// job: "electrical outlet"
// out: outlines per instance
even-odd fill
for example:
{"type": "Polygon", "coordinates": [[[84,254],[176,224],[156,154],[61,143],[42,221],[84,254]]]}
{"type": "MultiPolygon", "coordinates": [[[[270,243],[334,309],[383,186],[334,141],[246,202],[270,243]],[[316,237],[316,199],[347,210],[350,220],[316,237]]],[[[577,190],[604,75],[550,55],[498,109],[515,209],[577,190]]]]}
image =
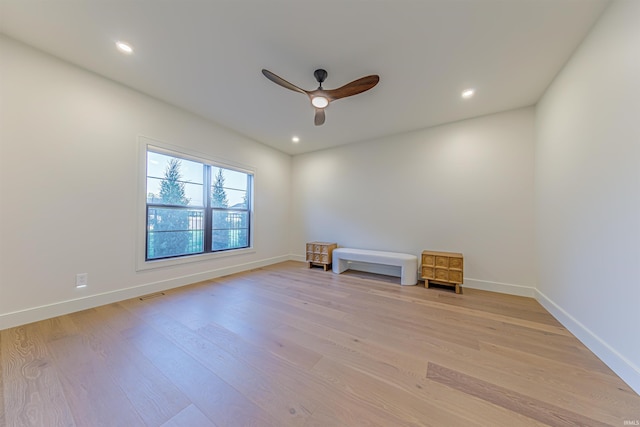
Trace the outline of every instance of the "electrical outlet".
{"type": "Polygon", "coordinates": [[[88,273],[80,273],[76,275],[76,288],[82,288],[87,287],[88,283],[88,273]]]}

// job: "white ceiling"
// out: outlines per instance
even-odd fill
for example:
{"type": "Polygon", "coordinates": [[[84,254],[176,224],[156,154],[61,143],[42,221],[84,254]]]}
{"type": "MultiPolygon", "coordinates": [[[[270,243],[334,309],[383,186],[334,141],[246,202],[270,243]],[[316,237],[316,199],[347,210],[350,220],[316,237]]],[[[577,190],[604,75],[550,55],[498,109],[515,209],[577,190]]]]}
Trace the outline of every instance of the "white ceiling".
{"type": "Polygon", "coordinates": [[[535,104],[605,8],[607,0],[264,0],[0,0],[0,32],[123,84],[190,111],[291,155],[418,129],[472,117],[535,104]],[[368,74],[380,74],[380,83],[370,91],[332,103],[326,111],[326,124],[318,127],[313,124],[314,112],[306,96],[277,86],[260,73],[264,67],[301,88],[311,90],[318,87],[312,72],[319,67],[329,71],[324,87],[331,90],[368,74]],[[129,57],[119,53],[113,44],[119,39],[131,42],[136,52],[129,57]],[[476,96],[469,100],[460,99],[462,89],[476,87],[476,96]],[[298,145],[290,142],[293,135],[301,137],[298,145]]]}

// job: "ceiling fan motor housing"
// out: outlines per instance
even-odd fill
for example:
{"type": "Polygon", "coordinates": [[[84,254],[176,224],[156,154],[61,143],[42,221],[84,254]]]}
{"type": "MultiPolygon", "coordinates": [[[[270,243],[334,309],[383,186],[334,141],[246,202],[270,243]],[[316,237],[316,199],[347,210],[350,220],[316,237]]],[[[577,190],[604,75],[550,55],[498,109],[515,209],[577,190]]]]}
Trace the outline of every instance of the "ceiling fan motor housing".
{"type": "Polygon", "coordinates": [[[322,69],[318,69],[314,71],[314,75],[316,79],[320,85],[326,80],[328,74],[326,70],[322,69]]]}

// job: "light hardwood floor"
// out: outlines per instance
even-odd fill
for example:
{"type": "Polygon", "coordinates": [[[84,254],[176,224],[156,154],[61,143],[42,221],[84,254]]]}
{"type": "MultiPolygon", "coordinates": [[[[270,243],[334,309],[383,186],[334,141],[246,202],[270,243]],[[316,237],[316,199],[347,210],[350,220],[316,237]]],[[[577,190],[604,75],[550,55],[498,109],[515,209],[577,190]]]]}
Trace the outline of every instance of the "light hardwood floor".
{"type": "Polygon", "coordinates": [[[133,299],[2,331],[0,335],[0,425],[13,426],[345,426],[574,426],[631,425],[640,419],[640,397],[532,299],[466,289],[458,296],[449,288],[400,287],[398,278],[353,272],[337,275],[296,262],[288,262],[177,289],[144,300],[133,299]]]}

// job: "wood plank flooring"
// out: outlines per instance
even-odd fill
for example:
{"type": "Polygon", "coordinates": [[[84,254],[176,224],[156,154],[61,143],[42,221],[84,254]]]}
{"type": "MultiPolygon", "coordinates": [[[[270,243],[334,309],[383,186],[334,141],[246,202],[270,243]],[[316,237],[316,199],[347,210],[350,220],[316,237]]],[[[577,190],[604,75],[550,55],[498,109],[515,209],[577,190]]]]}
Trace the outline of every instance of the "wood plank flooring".
{"type": "Polygon", "coordinates": [[[640,398],[533,299],[466,289],[459,296],[448,288],[401,287],[398,278],[354,272],[337,275],[296,262],[288,262],[177,289],[143,300],[137,298],[23,326],[0,331],[0,426],[190,426],[606,426],[634,425],[640,421],[640,398]]]}

